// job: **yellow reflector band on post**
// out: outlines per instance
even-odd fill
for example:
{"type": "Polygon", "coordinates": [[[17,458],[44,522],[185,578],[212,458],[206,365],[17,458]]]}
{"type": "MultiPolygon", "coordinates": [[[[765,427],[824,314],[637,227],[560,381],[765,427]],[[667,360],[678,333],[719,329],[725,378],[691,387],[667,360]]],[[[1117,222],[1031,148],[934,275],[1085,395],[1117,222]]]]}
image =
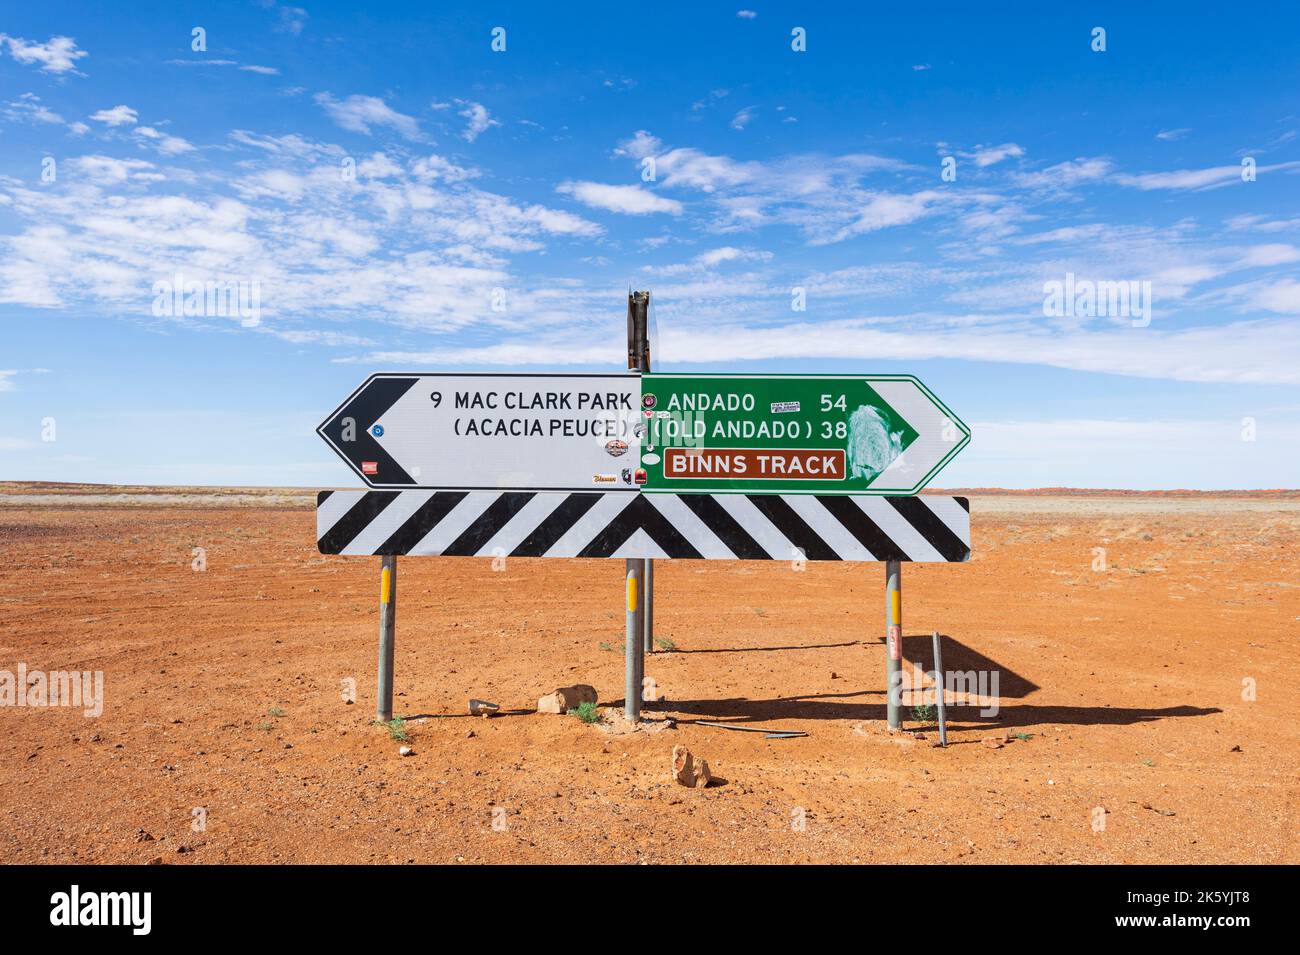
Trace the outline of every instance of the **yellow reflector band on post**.
{"type": "Polygon", "coordinates": [[[891,622],[896,625],[901,624],[901,591],[895,590],[890,593],[891,603],[891,622]]]}
{"type": "Polygon", "coordinates": [[[391,595],[391,573],[388,568],[384,568],[381,575],[381,603],[386,604],[390,603],[391,595]]]}
{"type": "Polygon", "coordinates": [[[636,612],[637,608],[637,581],[634,575],[627,576],[627,604],[628,612],[636,612]]]}

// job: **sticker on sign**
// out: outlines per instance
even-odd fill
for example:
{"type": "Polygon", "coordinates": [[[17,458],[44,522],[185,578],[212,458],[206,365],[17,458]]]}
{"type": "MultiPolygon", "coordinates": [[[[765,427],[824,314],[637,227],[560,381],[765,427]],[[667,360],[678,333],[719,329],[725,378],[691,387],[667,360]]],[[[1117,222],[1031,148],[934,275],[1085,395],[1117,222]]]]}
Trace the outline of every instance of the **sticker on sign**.
{"type": "Polygon", "coordinates": [[[836,493],[906,495],[920,491],[970,440],[970,430],[915,377],[903,375],[832,376],[782,375],[756,376],[647,374],[642,377],[641,404],[647,415],[641,458],[647,473],[644,491],[653,492],[705,491],[747,493],[836,493]]]}

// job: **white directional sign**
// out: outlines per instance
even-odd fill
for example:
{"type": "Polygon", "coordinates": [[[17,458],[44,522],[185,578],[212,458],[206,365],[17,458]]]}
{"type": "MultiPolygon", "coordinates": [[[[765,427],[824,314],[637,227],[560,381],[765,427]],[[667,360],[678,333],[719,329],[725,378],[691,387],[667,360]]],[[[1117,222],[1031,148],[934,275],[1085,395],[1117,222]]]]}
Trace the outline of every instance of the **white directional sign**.
{"type": "Polygon", "coordinates": [[[368,485],[375,488],[427,488],[477,490],[638,490],[645,474],[639,473],[640,385],[637,375],[459,374],[373,374],[316,430],[368,485]]]}

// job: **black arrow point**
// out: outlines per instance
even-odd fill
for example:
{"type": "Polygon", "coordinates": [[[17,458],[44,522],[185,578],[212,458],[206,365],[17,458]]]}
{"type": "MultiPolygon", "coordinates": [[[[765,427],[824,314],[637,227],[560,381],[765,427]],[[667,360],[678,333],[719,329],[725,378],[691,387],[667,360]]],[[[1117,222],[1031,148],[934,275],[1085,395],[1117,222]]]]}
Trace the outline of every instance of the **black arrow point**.
{"type": "Polygon", "coordinates": [[[418,483],[379,444],[370,433],[371,426],[391,408],[420,379],[406,376],[374,376],[365,383],[330,416],[317,430],[341,457],[372,487],[414,486],[418,483]],[[355,422],[355,432],[350,440],[344,440],[344,423],[349,417],[355,422]],[[377,475],[363,474],[362,461],[374,461],[377,466],[377,475]]]}

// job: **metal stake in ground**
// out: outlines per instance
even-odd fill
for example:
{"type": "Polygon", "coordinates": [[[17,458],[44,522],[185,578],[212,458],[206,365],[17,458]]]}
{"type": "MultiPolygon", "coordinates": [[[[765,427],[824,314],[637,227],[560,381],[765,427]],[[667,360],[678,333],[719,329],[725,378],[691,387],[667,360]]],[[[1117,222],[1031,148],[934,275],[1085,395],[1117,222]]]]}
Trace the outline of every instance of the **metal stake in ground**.
{"type": "Polygon", "coordinates": [[[946,747],[945,672],[942,665],[941,650],[941,639],[937,629],[933,634],[934,675],[936,692],[936,703],[940,742],[940,747],[946,747]]]}
{"type": "Polygon", "coordinates": [[[901,585],[901,565],[899,561],[886,561],[886,609],[887,677],[887,719],[889,730],[901,729],[901,658],[902,636],[901,585]]]}
{"type": "Polygon", "coordinates": [[[642,638],[643,630],[643,580],[641,576],[643,562],[641,558],[626,559],[626,629],[625,652],[625,716],[630,721],[640,721],[641,699],[644,665],[642,638]]]}
{"type": "Polygon", "coordinates": [[[376,719],[381,722],[390,722],[393,718],[393,680],[397,571],[396,556],[382,556],[381,562],[380,613],[376,719]]]}
{"type": "Polygon", "coordinates": [[[651,654],[654,650],[653,621],[653,602],[654,558],[645,558],[643,562],[644,596],[643,630],[644,636],[644,651],[651,654]]]}

